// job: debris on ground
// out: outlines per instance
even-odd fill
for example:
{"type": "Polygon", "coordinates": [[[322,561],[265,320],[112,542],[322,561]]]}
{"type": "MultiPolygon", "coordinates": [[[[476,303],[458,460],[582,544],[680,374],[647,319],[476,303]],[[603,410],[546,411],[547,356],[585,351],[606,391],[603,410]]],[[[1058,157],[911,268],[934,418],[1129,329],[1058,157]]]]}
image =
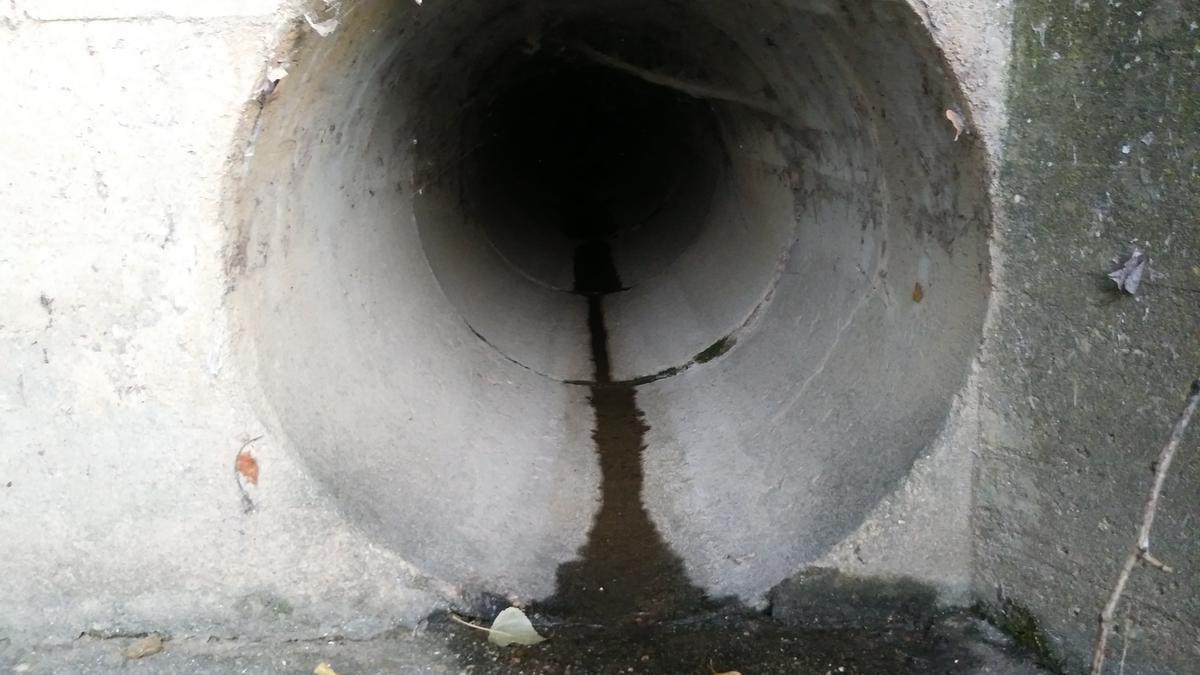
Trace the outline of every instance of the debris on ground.
{"type": "Polygon", "coordinates": [[[499,613],[493,622],[491,628],[480,626],[466,621],[456,616],[451,617],[460,624],[489,633],[488,641],[499,646],[507,646],[512,644],[523,645],[536,645],[547,639],[536,632],[529,619],[522,610],[516,607],[509,607],[499,613]]]}

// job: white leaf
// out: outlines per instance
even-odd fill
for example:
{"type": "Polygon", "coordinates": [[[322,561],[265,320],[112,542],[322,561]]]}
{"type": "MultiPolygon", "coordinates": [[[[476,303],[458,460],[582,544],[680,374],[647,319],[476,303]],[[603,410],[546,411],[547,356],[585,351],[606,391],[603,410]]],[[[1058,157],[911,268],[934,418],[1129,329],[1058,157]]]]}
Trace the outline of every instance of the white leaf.
{"type": "Polygon", "coordinates": [[[319,22],[315,21],[310,14],[305,13],[304,18],[313,29],[322,37],[328,36],[338,27],[338,20],[334,18],[319,22]]]}
{"type": "Polygon", "coordinates": [[[501,612],[493,622],[488,640],[500,646],[506,646],[510,644],[531,645],[537,644],[545,640],[534,628],[523,611],[515,607],[509,607],[501,612]]]}
{"type": "Polygon", "coordinates": [[[501,612],[493,622],[492,627],[488,628],[468,622],[452,614],[451,618],[455,621],[466,626],[489,633],[489,641],[500,646],[506,646],[511,644],[530,645],[537,644],[547,639],[538,634],[525,614],[519,609],[515,607],[509,607],[501,612]]]}

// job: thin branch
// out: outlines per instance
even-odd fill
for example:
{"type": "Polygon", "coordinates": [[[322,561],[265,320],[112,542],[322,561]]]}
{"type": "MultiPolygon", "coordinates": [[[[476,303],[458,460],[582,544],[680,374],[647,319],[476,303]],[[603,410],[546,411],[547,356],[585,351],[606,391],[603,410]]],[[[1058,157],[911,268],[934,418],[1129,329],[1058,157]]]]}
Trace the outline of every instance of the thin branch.
{"type": "Polygon", "coordinates": [[[1166,573],[1173,573],[1174,569],[1146,551],[1142,553],[1142,560],[1149,565],[1166,573]]]}
{"type": "Polygon", "coordinates": [[[698,99],[722,101],[741,105],[778,118],[784,118],[783,112],[778,106],[746,96],[740,93],[718,88],[705,83],[685,80],[673,77],[641,67],[605,53],[585,44],[573,44],[573,48],[596,63],[608,67],[627,73],[652,84],[668,88],[698,99]]]}
{"type": "Polygon", "coordinates": [[[461,618],[455,614],[451,613],[449,616],[454,621],[465,626],[472,628],[479,631],[486,632],[490,634],[499,633],[499,631],[469,622],[461,618]]]}
{"type": "Polygon", "coordinates": [[[1164,447],[1155,466],[1155,479],[1151,493],[1146,506],[1138,539],[1138,548],[1145,553],[1150,549],[1150,534],[1156,513],[1159,498],[1170,466],[1192,418],[1200,404],[1200,379],[1193,382],[1183,413],[1178,418],[1167,443],[1164,447]]]}
{"type": "Polygon", "coordinates": [[[1162,489],[1169,469],[1193,416],[1200,405],[1200,379],[1193,382],[1183,411],[1176,421],[1171,434],[1156,463],[1153,486],[1145,506],[1136,544],[1126,559],[1110,596],[1099,618],[1099,628],[1092,659],[1091,675],[1102,675],[1107,643],[1112,631],[1115,613],[1133,570],[1139,561],[1164,569],[1170,569],[1149,553],[1150,535],[1162,489]]]}

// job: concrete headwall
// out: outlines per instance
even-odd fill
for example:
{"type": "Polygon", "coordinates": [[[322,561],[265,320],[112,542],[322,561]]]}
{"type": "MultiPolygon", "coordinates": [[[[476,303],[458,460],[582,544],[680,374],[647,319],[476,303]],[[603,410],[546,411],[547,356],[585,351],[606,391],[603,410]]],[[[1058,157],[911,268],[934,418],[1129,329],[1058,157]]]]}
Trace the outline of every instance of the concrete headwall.
{"type": "MultiPolygon", "coordinates": [[[[1001,199],[1008,216],[996,222],[997,276],[993,319],[982,362],[982,455],[976,479],[977,592],[983,601],[1007,609],[1009,621],[1045,631],[1044,645],[1071,668],[1079,668],[1091,650],[1097,616],[1133,543],[1152,480],[1153,464],[1200,366],[1200,8],[1195,2],[1080,3],[1067,0],[1019,0],[1014,3],[1013,56],[1001,199]],[[1105,276],[1114,256],[1127,256],[1135,246],[1149,254],[1152,273],[1137,298],[1120,294],[1105,276]]],[[[1128,673],[1194,673],[1200,660],[1200,456],[1194,434],[1171,469],[1151,540],[1152,552],[1176,570],[1172,575],[1145,567],[1136,571],[1117,623],[1132,617],[1132,632],[1112,641],[1114,669],[1124,647],[1128,673]]]]}
{"type": "MultiPolygon", "coordinates": [[[[526,594],[546,593],[554,564],[582,540],[594,470],[586,460],[556,483],[536,482],[546,464],[506,464],[495,448],[518,437],[498,434],[466,455],[456,451],[459,426],[543,420],[585,439],[589,421],[517,393],[490,403],[480,396],[516,376],[496,375],[431,408],[428,478],[398,467],[372,471],[360,438],[380,436],[370,451],[389,461],[384,428],[356,423],[303,458],[293,444],[317,442],[312,434],[286,437],[329,413],[387,417],[392,400],[364,398],[320,354],[322,334],[366,341],[368,325],[312,314],[290,331],[278,312],[305,312],[299,303],[254,308],[234,271],[257,265],[265,251],[245,246],[238,208],[287,219],[334,179],[335,162],[315,167],[324,178],[269,199],[239,189],[248,176],[267,183],[337,132],[306,126],[331,106],[362,112],[303,61],[324,54],[369,78],[375,64],[354,60],[371,41],[373,11],[404,35],[406,17],[454,16],[443,7],[321,2],[59,2],[4,2],[0,44],[13,94],[0,103],[7,128],[3,161],[3,326],[0,536],[18,545],[3,560],[4,634],[40,639],[148,631],[293,638],[329,634],[370,635],[456,601],[476,573],[526,594]],[[531,494],[522,480],[580,507],[568,528],[530,512],[513,521],[493,509],[531,494]],[[391,540],[359,514],[410,501],[411,513],[389,510],[391,540]],[[256,485],[234,471],[243,449],[258,462],[256,485]],[[290,400],[309,406],[281,425],[275,413],[290,400]],[[272,122],[281,113],[300,122],[294,131],[272,122]],[[541,539],[521,522],[561,533],[541,539]],[[412,559],[455,561],[418,569],[412,559]],[[269,347],[245,358],[247,340],[269,347]],[[456,536],[473,546],[455,559],[456,536]],[[532,554],[547,541],[554,555],[532,554]]],[[[803,246],[804,267],[785,271],[805,312],[819,319],[824,298],[887,296],[855,342],[809,317],[807,343],[786,315],[763,323],[761,344],[808,357],[758,360],[778,402],[799,401],[775,363],[824,374],[825,413],[798,406],[829,439],[790,455],[788,433],[778,438],[762,469],[743,491],[720,475],[724,461],[714,445],[699,473],[651,447],[651,499],[660,522],[712,590],[755,596],[807,562],[844,567],[858,574],[911,575],[939,586],[948,601],[966,601],[971,563],[967,505],[975,395],[959,393],[983,303],[981,148],[955,142],[943,107],[978,111],[972,143],[996,138],[1003,23],[986,20],[996,9],[964,3],[908,7],[899,3],[858,15],[880,38],[857,45],[840,9],[815,3],[763,3],[761,15],[720,14],[761,62],[778,40],[826,73],[828,93],[782,102],[806,111],[813,144],[800,173],[754,168],[750,193],[780,183],[788,217],[788,184],[806,175],[838,185],[889,174],[895,194],[864,193],[854,223],[892,230],[892,238],[851,236],[836,205],[815,216],[808,238],[827,229],[837,247],[803,246]],[[719,541],[738,536],[739,512],[761,508],[783,521],[745,523],[775,537],[761,552],[719,541]],[[865,150],[863,171],[846,173],[832,138],[867,121],[887,134],[845,133],[865,150]],[[794,11],[848,32],[829,46],[779,23],[794,11]],[[872,402],[879,424],[833,412],[855,396],[872,402]],[[915,396],[889,396],[896,384],[869,386],[871,373],[889,373],[916,386],[915,396]],[[967,234],[954,257],[932,239],[961,229],[967,234]],[[849,506],[786,515],[796,499],[849,506]],[[949,77],[920,29],[923,25],[959,77],[949,77]],[[892,151],[928,137],[931,155],[892,151]],[[832,282],[853,272],[861,264],[862,288],[832,282]],[[914,277],[929,289],[928,299],[910,299],[914,277]],[[861,473],[803,469],[809,460],[861,473]],[[745,28],[754,24],[780,33],[766,40],[745,28]],[[825,121],[822,104],[849,106],[825,121]],[[898,447],[872,454],[872,443],[898,447]],[[887,59],[891,42],[904,58],[887,59]]],[[[294,284],[341,303],[334,277],[311,276],[321,265],[356,265],[342,245],[303,268],[281,257],[271,275],[282,294],[294,284]]],[[[683,393],[723,386],[752,404],[754,375],[736,365],[753,332],[724,363],[744,384],[711,367],[683,393]]],[[[525,423],[528,442],[512,443],[516,458],[565,440],[525,423]]],[[[428,408],[444,383],[399,379],[402,386],[428,408]]],[[[496,362],[460,326],[445,330],[481,363],[496,362]]],[[[444,367],[450,354],[433,332],[428,345],[403,357],[419,367],[431,348],[444,367]]],[[[718,420],[710,413],[674,422],[676,436],[718,420]]],[[[749,160],[769,169],[771,135],[763,133],[749,160]]],[[[777,55],[763,64],[783,83],[795,75],[777,55]]],[[[723,266],[744,276],[762,274],[737,256],[723,266]]],[[[702,284],[721,280],[701,264],[688,275],[702,284]]],[[[364,261],[392,251],[363,238],[364,261]]],[[[651,410],[651,426],[674,409],[651,410]]],[[[438,291],[411,293],[432,304],[438,291]]],[[[670,302],[645,316],[671,314],[670,302]]],[[[385,373],[367,369],[356,384],[385,373]]]]}
{"type": "MultiPolygon", "coordinates": [[[[293,68],[292,38],[324,40],[301,16],[307,10],[319,24],[334,3],[267,0],[195,3],[142,0],[0,0],[0,58],[8,91],[0,105],[0,472],[0,638],[37,641],[159,630],[184,634],[284,638],[374,635],[459,599],[461,579],[418,568],[394,546],[384,545],[337,503],[353,481],[330,488],[288,443],[261,392],[231,308],[230,250],[239,233],[228,203],[251,163],[257,103],[271,79],[293,68]],[[258,462],[256,485],[234,471],[243,448],[258,462]]],[[[961,92],[967,142],[985,158],[991,213],[991,293],[982,349],[941,428],[883,501],[857,505],[856,525],[815,562],[859,575],[909,576],[937,585],[948,602],[981,600],[1001,615],[1016,613],[1044,632],[1048,655],[1076,667],[1088,651],[1097,613],[1129,544],[1150,478],[1150,464],[1199,362],[1200,190],[1199,11],[1185,0],[1117,4],[1071,0],[910,2],[961,92]],[[1138,245],[1148,251],[1155,274],[1137,298],[1116,295],[1104,277],[1109,259],[1138,245]]],[[[1167,485],[1152,546],[1178,572],[1139,571],[1130,592],[1134,630],[1127,638],[1130,672],[1186,672],[1200,655],[1200,551],[1193,541],[1200,515],[1200,458],[1193,442],[1181,455],[1167,485]]],[[[706,562],[699,538],[679,534],[679,545],[696,545],[694,571],[742,564],[732,557],[706,562]]],[[[275,386],[295,397],[310,397],[282,373],[275,386]]],[[[945,119],[939,107],[929,111],[928,130],[945,119]]]]}
{"type": "Polygon", "coordinates": [[[7,2],[0,4],[0,57],[11,94],[0,101],[5,127],[0,155],[0,536],[8,544],[0,566],[0,633],[13,639],[65,640],[85,632],[120,633],[163,629],[228,636],[368,635],[422,615],[435,602],[402,559],[363,538],[321,503],[321,491],[269,434],[248,446],[260,468],[258,486],[246,486],[255,511],[247,516],[234,475],[235,456],[246,441],[265,434],[264,423],[246,401],[245,379],[231,355],[232,336],[226,308],[225,252],[229,237],[220,216],[230,161],[247,104],[264,75],[272,48],[296,14],[281,2],[7,2]]]}

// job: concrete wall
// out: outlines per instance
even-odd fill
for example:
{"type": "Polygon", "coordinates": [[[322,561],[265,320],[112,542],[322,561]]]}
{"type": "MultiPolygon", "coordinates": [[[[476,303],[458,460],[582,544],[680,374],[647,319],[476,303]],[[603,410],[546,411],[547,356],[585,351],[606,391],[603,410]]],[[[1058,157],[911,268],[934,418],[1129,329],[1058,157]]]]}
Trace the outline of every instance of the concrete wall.
{"type": "MultiPolygon", "coordinates": [[[[1014,48],[1002,200],[1009,216],[998,221],[995,314],[983,361],[983,456],[976,479],[977,589],[983,599],[1020,617],[1024,606],[1050,637],[1046,645],[1075,669],[1089,654],[1097,616],[1132,543],[1152,478],[1152,465],[1200,365],[1200,172],[1199,6],[1192,2],[1091,3],[1051,0],[1019,0],[1015,6],[1014,48]],[[1128,254],[1135,245],[1148,251],[1154,275],[1139,297],[1120,296],[1105,277],[1111,257],[1128,254]]],[[[1133,617],[1133,632],[1113,641],[1112,673],[1127,644],[1127,673],[1193,673],[1200,658],[1200,548],[1196,545],[1200,513],[1200,455],[1194,433],[1171,470],[1151,541],[1153,553],[1177,569],[1172,575],[1145,568],[1137,570],[1120,617],[1133,617]]]]}
{"type": "MultiPolygon", "coordinates": [[[[0,173],[0,539],[9,543],[0,566],[0,638],[63,641],[89,630],[103,634],[154,630],[247,637],[367,636],[416,619],[459,594],[456,585],[423,571],[352,524],[254,400],[256,378],[233,351],[240,339],[229,320],[226,252],[234,231],[222,216],[234,169],[243,165],[254,95],[271,67],[292,65],[279,45],[297,26],[298,5],[278,0],[215,2],[9,0],[0,3],[0,53],[10,94],[0,100],[4,126],[0,173]],[[259,484],[240,486],[233,469],[238,449],[248,445],[261,467],[259,484]]],[[[1055,651],[1078,665],[1149,485],[1149,465],[1200,358],[1195,290],[1198,202],[1197,10],[1182,0],[1132,5],[1016,0],[1016,25],[1010,34],[1008,3],[945,0],[912,3],[959,81],[974,125],[966,142],[980,143],[1002,183],[994,183],[993,294],[983,353],[943,428],[895,491],[817,562],[858,574],[908,575],[940,584],[948,599],[967,602],[970,589],[998,608],[1022,606],[1041,622],[1055,651]],[[1110,259],[1138,240],[1163,276],[1138,299],[1113,296],[1102,276],[1110,259]]],[[[1153,547],[1179,571],[1170,577],[1142,570],[1131,590],[1138,627],[1129,642],[1130,672],[1184,672],[1197,656],[1199,560],[1194,542],[1200,462],[1185,448],[1167,486],[1153,547]]]]}
{"type": "MultiPolygon", "coordinates": [[[[321,3],[156,3],[5,2],[0,47],[14,91],[0,105],[8,130],[3,154],[2,328],[6,358],[0,361],[3,449],[0,455],[0,537],[19,544],[4,558],[0,594],[6,601],[2,634],[23,639],[65,640],[88,630],[102,634],[166,630],[181,633],[294,638],[328,634],[363,636],[415,620],[434,607],[458,599],[471,571],[415,568],[407,557],[360,530],[351,480],[332,485],[311,479],[314,461],[301,462],[259,389],[259,362],[242,357],[247,323],[231,319],[230,250],[238,266],[238,229],[228,217],[230,200],[253,153],[259,94],[265,81],[295,67],[289,49],[295,35],[311,46],[324,40],[298,16],[308,9],[319,22],[335,11],[321,3]],[[243,446],[258,460],[258,485],[239,479],[233,465],[243,446]]],[[[959,396],[948,426],[936,438],[937,416],[922,418],[924,455],[912,480],[901,480],[906,459],[895,464],[824,538],[818,551],[841,539],[820,562],[862,573],[910,574],[938,584],[949,599],[963,601],[968,587],[970,554],[965,505],[974,396],[959,396]],[[902,488],[872,511],[872,502],[899,480],[902,488]]],[[[968,101],[985,118],[999,81],[978,35],[1003,35],[1003,23],[982,31],[989,8],[951,3],[916,9],[964,77],[968,101]]],[[[519,545],[484,567],[544,581],[513,583],[529,593],[545,592],[547,575],[522,567],[519,545]]],[[[753,564],[758,592],[789,572],[788,557],[764,556],[753,564]]],[[[916,117],[949,153],[951,129],[936,106],[916,117]]],[[[313,381],[290,388],[291,396],[335,400],[346,387],[313,381]]],[[[424,483],[437,486],[440,474],[463,476],[471,465],[449,458],[424,483]]],[[[564,528],[565,551],[583,534],[583,521],[564,528]]],[[[696,570],[711,568],[701,546],[690,553],[696,570]]],[[[488,500],[472,500],[464,513],[489,513],[488,500]]],[[[806,549],[813,546],[783,538],[775,550],[806,549]]],[[[714,533],[734,533],[715,509],[714,533]]],[[[312,97],[311,116],[337,100],[312,97]]],[[[276,329],[283,348],[298,334],[276,329]]],[[[942,385],[960,381],[963,373],[947,371],[942,385]]],[[[944,393],[929,403],[944,410],[950,398],[944,393]]],[[[473,481],[491,481],[494,472],[475,471],[473,481]]],[[[587,420],[579,416],[574,433],[587,431],[587,420]]],[[[379,478],[357,468],[364,483],[379,478]]],[[[316,322],[313,331],[342,330],[316,322]]],[[[576,474],[586,485],[588,466],[576,474]]]]}
{"type": "Polygon", "coordinates": [[[270,49],[293,12],[275,2],[233,2],[25,2],[0,4],[0,51],[6,85],[19,92],[0,101],[5,127],[0,160],[0,467],[0,538],[9,543],[0,566],[0,633],[12,639],[69,640],[85,631],[136,632],[161,629],[219,635],[366,635],[420,616],[434,603],[404,560],[361,537],[322,503],[321,491],[270,435],[249,446],[260,466],[259,485],[247,487],[256,510],[245,514],[233,467],[240,446],[266,430],[246,401],[244,381],[230,353],[232,341],[224,299],[227,234],[220,217],[226,170],[246,104],[265,71],[270,49]]]}

